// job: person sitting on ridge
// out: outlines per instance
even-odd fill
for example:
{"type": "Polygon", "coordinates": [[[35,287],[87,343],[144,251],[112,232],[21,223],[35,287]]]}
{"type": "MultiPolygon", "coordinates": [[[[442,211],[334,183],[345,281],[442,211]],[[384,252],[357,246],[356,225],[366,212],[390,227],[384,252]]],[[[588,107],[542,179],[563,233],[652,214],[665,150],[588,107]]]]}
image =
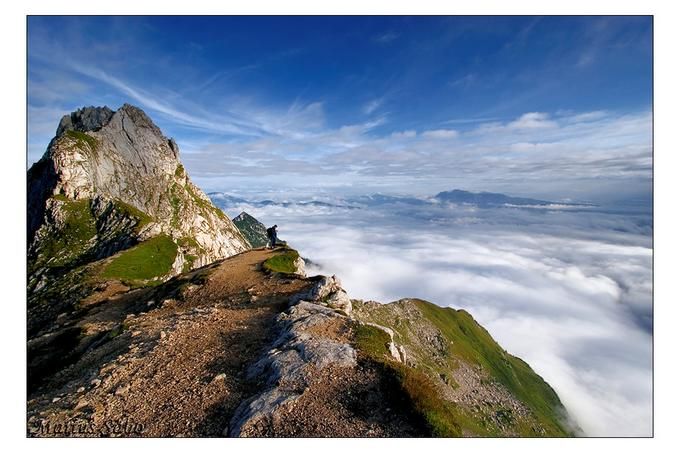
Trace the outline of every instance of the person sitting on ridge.
{"type": "Polygon", "coordinates": [[[267,234],[269,242],[268,242],[266,247],[267,249],[272,248],[272,249],[276,246],[277,240],[277,225],[275,225],[267,229],[267,234]]]}

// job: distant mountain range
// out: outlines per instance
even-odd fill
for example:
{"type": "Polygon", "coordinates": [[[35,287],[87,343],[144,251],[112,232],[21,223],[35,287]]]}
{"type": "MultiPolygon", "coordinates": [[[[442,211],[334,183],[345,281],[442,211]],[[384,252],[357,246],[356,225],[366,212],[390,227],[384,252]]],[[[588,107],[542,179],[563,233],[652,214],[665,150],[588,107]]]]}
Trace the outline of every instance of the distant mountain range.
{"type": "Polygon", "coordinates": [[[245,204],[256,207],[277,206],[285,207],[300,206],[310,206],[336,208],[357,209],[357,207],[345,204],[336,204],[314,200],[308,201],[289,201],[277,202],[269,199],[258,201],[249,200],[220,192],[210,192],[208,195],[214,204],[222,209],[228,209],[245,204]]]}
{"type": "Polygon", "coordinates": [[[522,197],[509,196],[501,193],[483,192],[473,192],[457,189],[449,191],[443,191],[432,197],[421,198],[415,197],[380,194],[365,195],[341,199],[334,202],[312,201],[285,201],[279,202],[271,200],[254,201],[220,192],[212,192],[208,194],[214,204],[223,209],[232,209],[246,205],[258,207],[277,206],[283,207],[304,206],[351,209],[357,209],[386,206],[401,206],[424,207],[434,205],[470,205],[482,208],[542,208],[546,209],[571,207],[575,208],[579,207],[584,208],[596,206],[588,203],[578,203],[551,201],[522,197]]]}
{"type": "Polygon", "coordinates": [[[542,206],[546,207],[553,206],[578,206],[582,207],[594,205],[582,203],[571,203],[541,200],[537,199],[520,197],[514,197],[499,193],[485,192],[472,192],[461,190],[452,190],[439,193],[433,198],[440,202],[460,204],[469,204],[476,205],[480,207],[537,207],[542,206]]]}

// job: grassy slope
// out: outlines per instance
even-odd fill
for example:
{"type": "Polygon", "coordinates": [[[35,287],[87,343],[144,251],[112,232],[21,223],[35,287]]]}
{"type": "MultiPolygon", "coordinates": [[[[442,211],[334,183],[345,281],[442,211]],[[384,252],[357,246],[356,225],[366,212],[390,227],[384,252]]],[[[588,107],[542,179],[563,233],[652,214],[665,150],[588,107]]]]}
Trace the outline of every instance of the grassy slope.
{"type": "Polygon", "coordinates": [[[464,358],[470,363],[481,365],[495,379],[504,386],[514,395],[528,406],[550,435],[560,436],[570,434],[562,426],[557,408],[562,406],[557,394],[542,378],[533,371],[527,363],[503,350],[487,331],[474,320],[471,315],[463,310],[455,310],[451,308],[443,308],[427,302],[419,300],[415,302],[422,314],[438,328],[446,338],[453,342],[451,348],[453,353],[464,358]]]}
{"type": "MultiPolygon", "coordinates": [[[[426,301],[414,300],[406,303],[412,303],[427,321],[437,328],[449,344],[445,352],[448,359],[460,359],[473,365],[480,365],[495,380],[501,384],[528,407],[544,428],[546,436],[567,436],[572,434],[562,426],[560,413],[561,403],[552,388],[523,361],[505,352],[481,326],[465,311],[439,307],[426,301]]],[[[463,431],[482,436],[499,436],[493,425],[482,423],[459,407],[438,397],[438,392],[432,382],[431,375],[446,374],[447,368],[454,366],[455,360],[447,360],[444,366],[436,361],[425,351],[409,340],[411,327],[408,320],[394,319],[390,314],[390,305],[386,304],[370,314],[371,321],[390,327],[395,331],[397,343],[403,344],[417,357],[418,369],[410,368],[387,359],[387,336],[378,329],[362,326],[357,333],[356,342],[361,351],[391,370],[399,379],[405,392],[409,394],[416,408],[428,422],[435,436],[460,436],[463,431]]],[[[517,422],[515,428],[519,436],[537,436],[529,424],[517,422]]]]}
{"type": "Polygon", "coordinates": [[[462,437],[464,427],[470,430],[469,424],[461,417],[454,405],[448,404],[439,397],[439,392],[427,375],[420,370],[409,367],[389,359],[387,345],[390,340],[389,334],[380,329],[367,325],[360,325],[355,330],[354,341],[361,355],[370,359],[388,373],[394,376],[404,392],[408,396],[415,411],[422,416],[425,423],[431,430],[431,435],[435,437],[462,437]]]}
{"type": "Polygon", "coordinates": [[[105,278],[113,278],[128,282],[150,280],[166,275],[170,270],[177,254],[177,244],[169,237],[165,235],[159,235],[122,252],[102,269],[101,276],[105,278]]]}

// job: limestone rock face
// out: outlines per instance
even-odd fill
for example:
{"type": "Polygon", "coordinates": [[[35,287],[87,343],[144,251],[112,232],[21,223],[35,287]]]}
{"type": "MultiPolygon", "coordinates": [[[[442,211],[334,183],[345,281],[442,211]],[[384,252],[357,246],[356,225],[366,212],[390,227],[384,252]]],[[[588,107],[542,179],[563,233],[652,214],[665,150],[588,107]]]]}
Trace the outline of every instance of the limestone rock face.
{"type": "Polygon", "coordinates": [[[171,274],[198,267],[249,249],[250,245],[228,217],[191,181],[179,160],[179,150],[174,140],[167,138],[143,111],[127,103],[115,112],[106,107],[86,107],[63,117],[45,154],[28,172],[28,206],[29,272],[54,262],[54,253],[70,255],[57,260],[61,268],[73,267],[84,262],[104,258],[130,246],[161,235],[171,238],[178,248],[171,274]],[[53,238],[63,238],[70,247],[56,247],[53,238]],[[73,244],[73,235],[78,237],[78,244],[73,244]]]}

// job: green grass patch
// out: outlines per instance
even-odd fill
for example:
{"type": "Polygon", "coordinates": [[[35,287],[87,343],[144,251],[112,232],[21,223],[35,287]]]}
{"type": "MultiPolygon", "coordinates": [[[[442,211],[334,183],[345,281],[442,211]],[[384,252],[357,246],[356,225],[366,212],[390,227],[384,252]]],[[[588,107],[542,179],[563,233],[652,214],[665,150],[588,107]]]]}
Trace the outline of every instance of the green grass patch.
{"type": "Polygon", "coordinates": [[[483,435],[473,421],[469,419],[452,404],[442,399],[437,388],[429,377],[422,372],[399,363],[391,363],[390,367],[395,374],[402,388],[409,397],[415,409],[425,420],[430,428],[432,435],[436,437],[462,437],[464,425],[468,431],[483,435]]]}
{"type": "Polygon", "coordinates": [[[171,269],[177,254],[177,244],[169,237],[165,235],[160,235],[139,244],[121,253],[117,256],[103,269],[101,276],[105,278],[114,278],[123,281],[134,281],[154,279],[166,275],[171,269]]]}
{"type": "Polygon", "coordinates": [[[296,272],[296,268],[295,263],[299,256],[298,252],[292,249],[283,249],[273,256],[267,259],[263,264],[263,268],[268,271],[287,274],[292,274],[296,272]]]}
{"type": "Polygon", "coordinates": [[[361,355],[365,356],[373,361],[386,372],[396,378],[402,391],[407,395],[413,408],[425,421],[433,436],[442,437],[460,437],[462,433],[461,425],[457,421],[460,417],[453,405],[445,403],[439,396],[439,392],[433,383],[422,371],[414,369],[389,359],[388,345],[390,341],[390,337],[385,331],[373,326],[361,324],[354,328],[354,342],[361,355]]]}
{"type": "Polygon", "coordinates": [[[194,263],[198,257],[194,255],[189,254],[185,254],[185,262],[183,266],[183,272],[186,272],[192,269],[194,263]]]}
{"type": "Polygon", "coordinates": [[[178,239],[178,244],[183,247],[186,248],[191,248],[199,250],[203,249],[202,248],[199,243],[198,243],[194,237],[193,237],[188,236],[178,239]]]}
{"type": "Polygon", "coordinates": [[[73,130],[69,130],[64,134],[68,137],[74,140],[79,148],[84,151],[88,151],[88,149],[92,151],[96,150],[98,144],[97,139],[83,132],[73,130]]]}
{"type": "Polygon", "coordinates": [[[373,358],[380,358],[389,352],[387,346],[391,340],[388,334],[384,331],[373,326],[361,324],[354,331],[354,340],[358,348],[362,350],[364,353],[373,358]]]}

